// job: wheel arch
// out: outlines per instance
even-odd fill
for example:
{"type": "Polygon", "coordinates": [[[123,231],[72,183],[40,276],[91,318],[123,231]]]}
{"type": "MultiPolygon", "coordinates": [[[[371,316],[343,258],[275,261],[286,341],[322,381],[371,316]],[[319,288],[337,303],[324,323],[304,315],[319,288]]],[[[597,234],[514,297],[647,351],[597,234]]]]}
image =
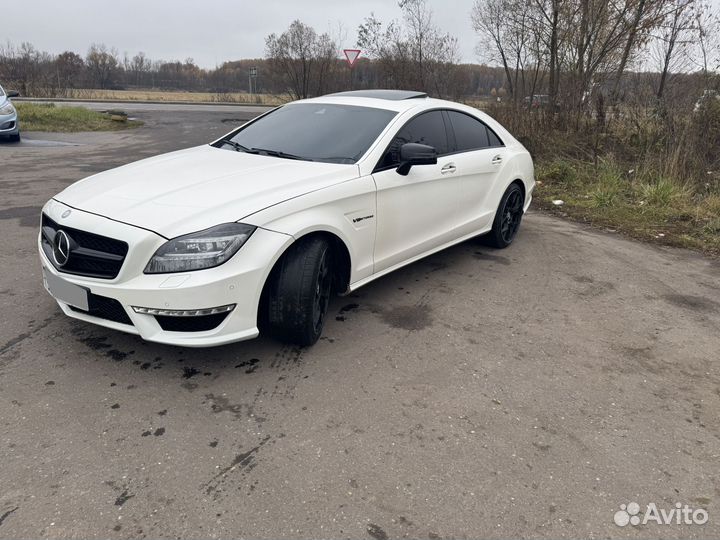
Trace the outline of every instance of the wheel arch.
{"type": "Polygon", "coordinates": [[[336,293],[345,294],[349,289],[352,264],[351,255],[346,243],[338,234],[327,229],[306,230],[303,234],[294,237],[294,240],[286,245],[281,253],[276,259],[264,282],[257,309],[258,326],[262,328],[264,324],[263,318],[268,299],[269,285],[275,277],[280,266],[290,250],[294,246],[299,242],[312,237],[319,237],[327,240],[331,246],[334,257],[334,276],[336,280],[336,293]]]}
{"type": "Polygon", "coordinates": [[[527,189],[524,181],[520,178],[517,178],[508,184],[508,189],[512,184],[517,184],[520,188],[522,192],[523,198],[523,203],[526,199],[527,189]]]}

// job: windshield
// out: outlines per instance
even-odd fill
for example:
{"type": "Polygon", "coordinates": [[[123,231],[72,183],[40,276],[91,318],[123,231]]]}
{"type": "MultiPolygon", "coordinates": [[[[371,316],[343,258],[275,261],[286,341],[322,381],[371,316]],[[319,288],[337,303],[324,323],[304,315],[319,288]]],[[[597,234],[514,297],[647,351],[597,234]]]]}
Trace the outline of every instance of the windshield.
{"type": "Polygon", "coordinates": [[[284,106],[269,113],[265,116],[243,128],[229,139],[235,144],[217,144],[229,150],[247,151],[279,157],[333,163],[351,164],[357,162],[397,113],[389,110],[367,107],[318,103],[298,103],[284,106]]]}

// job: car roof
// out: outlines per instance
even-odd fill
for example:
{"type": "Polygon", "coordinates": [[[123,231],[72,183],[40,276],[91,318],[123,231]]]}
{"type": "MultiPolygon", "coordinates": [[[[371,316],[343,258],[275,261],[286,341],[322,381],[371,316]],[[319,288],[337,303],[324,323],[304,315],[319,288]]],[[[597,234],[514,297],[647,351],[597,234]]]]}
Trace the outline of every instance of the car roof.
{"type": "Polygon", "coordinates": [[[416,91],[412,91],[392,89],[369,89],[365,90],[347,91],[330,94],[327,96],[366,97],[396,101],[397,100],[424,98],[428,97],[427,93],[416,91]]]}
{"type": "Polygon", "coordinates": [[[322,103],[359,106],[389,110],[397,112],[402,112],[413,109],[419,109],[446,108],[460,110],[467,110],[472,108],[459,103],[428,97],[426,93],[419,92],[396,90],[362,90],[336,93],[297,101],[289,103],[322,103]]]}

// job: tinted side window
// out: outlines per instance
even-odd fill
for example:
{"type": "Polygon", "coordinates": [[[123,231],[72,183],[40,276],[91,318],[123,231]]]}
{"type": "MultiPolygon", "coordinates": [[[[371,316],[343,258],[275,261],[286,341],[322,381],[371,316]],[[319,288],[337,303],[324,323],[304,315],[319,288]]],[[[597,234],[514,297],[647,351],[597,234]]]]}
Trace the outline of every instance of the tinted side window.
{"type": "Polygon", "coordinates": [[[504,146],[502,142],[496,134],[489,128],[487,128],[488,135],[489,141],[491,147],[497,147],[504,146]]]}
{"type": "Polygon", "coordinates": [[[487,130],[484,124],[478,120],[466,114],[460,113],[453,111],[447,111],[452,125],[455,136],[456,144],[455,151],[464,151],[485,148],[489,146],[487,130]]]}
{"type": "Polygon", "coordinates": [[[491,147],[504,146],[495,133],[491,130],[481,121],[467,114],[454,111],[447,111],[455,136],[455,151],[465,151],[491,147]]]}
{"type": "Polygon", "coordinates": [[[412,119],[401,129],[393,140],[388,150],[378,165],[378,168],[392,167],[399,165],[400,161],[399,151],[402,145],[409,142],[425,144],[434,147],[437,151],[438,155],[448,154],[448,144],[444,121],[440,111],[431,111],[422,114],[412,119]]]}

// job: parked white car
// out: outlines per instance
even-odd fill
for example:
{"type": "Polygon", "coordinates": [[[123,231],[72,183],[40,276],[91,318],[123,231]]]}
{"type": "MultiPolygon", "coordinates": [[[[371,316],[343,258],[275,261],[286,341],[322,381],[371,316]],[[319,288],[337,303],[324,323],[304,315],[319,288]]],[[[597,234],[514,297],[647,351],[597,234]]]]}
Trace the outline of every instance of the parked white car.
{"type": "Polygon", "coordinates": [[[271,110],[213,143],[154,157],[91,176],[68,187],[44,205],[38,242],[46,288],[68,316],[139,335],[146,340],[184,346],[212,346],[253,338],[262,331],[303,346],[314,344],[321,334],[331,294],[350,292],[387,273],[454,244],[485,233],[493,245],[503,249],[513,241],[535,186],[533,163],[527,150],[493,119],[472,107],[430,98],[419,92],[379,90],[347,92],[299,101],[271,110]]]}

